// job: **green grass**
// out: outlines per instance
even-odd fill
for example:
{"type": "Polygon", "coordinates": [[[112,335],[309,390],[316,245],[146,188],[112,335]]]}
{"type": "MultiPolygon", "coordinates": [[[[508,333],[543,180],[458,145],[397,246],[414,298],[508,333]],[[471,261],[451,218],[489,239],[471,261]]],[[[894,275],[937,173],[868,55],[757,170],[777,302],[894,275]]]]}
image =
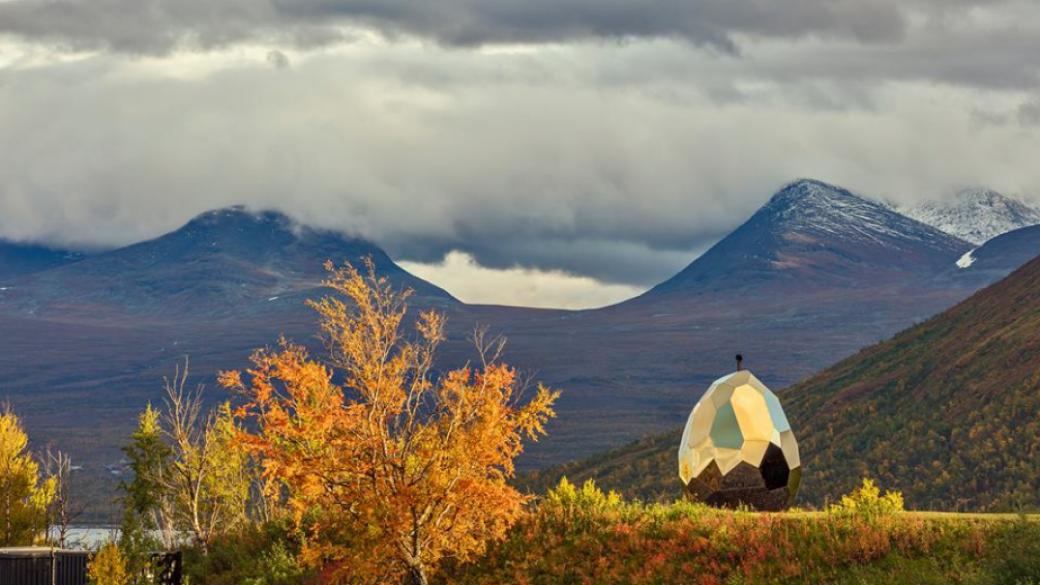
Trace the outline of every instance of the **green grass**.
{"type": "MultiPolygon", "coordinates": [[[[942,519],[955,520],[974,520],[988,522],[1023,520],[1031,522],[1040,522],[1040,514],[991,513],[950,512],[936,511],[905,511],[900,514],[907,518],[917,518],[925,520],[938,520],[942,519]]],[[[777,515],[784,517],[817,518],[825,517],[828,513],[823,511],[794,509],[777,515]]]]}

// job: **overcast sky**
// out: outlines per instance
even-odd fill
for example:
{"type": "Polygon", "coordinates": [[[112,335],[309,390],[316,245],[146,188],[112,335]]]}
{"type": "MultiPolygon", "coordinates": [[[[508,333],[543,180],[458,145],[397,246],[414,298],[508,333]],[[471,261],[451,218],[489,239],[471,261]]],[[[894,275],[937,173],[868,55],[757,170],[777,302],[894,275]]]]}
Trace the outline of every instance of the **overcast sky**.
{"type": "Polygon", "coordinates": [[[816,177],[868,195],[906,202],[946,196],[962,187],[979,185],[1030,198],[1040,189],[1040,3],[992,0],[412,0],[0,0],[0,237],[80,247],[107,247],[135,242],[176,228],[201,211],[233,204],[280,209],[307,223],[371,238],[410,269],[469,301],[575,307],[598,306],[630,296],[673,274],[752,213],[782,184],[796,177],[816,177]]]}

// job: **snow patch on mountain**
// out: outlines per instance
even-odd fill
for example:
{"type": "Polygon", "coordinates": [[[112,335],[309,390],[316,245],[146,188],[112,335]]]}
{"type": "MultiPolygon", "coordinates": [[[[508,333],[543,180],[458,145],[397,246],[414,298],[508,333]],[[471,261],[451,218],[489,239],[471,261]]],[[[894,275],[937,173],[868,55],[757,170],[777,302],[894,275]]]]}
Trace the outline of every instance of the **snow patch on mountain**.
{"type": "Polygon", "coordinates": [[[964,269],[968,268],[973,265],[976,259],[973,255],[975,249],[969,251],[957,260],[956,265],[959,269],[964,269]]]}
{"type": "Polygon", "coordinates": [[[981,244],[999,235],[1024,227],[1040,224],[1040,211],[1020,200],[1003,195],[993,190],[977,188],[962,190],[950,199],[941,201],[929,201],[915,206],[898,209],[904,214],[943,231],[975,244],[981,244]]]}

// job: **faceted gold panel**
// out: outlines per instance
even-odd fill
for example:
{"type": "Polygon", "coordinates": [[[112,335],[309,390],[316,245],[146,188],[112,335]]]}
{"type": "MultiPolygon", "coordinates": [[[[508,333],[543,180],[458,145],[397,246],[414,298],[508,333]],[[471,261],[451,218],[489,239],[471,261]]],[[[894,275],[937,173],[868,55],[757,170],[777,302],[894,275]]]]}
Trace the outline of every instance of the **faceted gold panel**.
{"type": "Polygon", "coordinates": [[[746,505],[759,510],[783,510],[794,501],[801,475],[800,460],[797,443],[777,396],[747,370],[741,370],[715,381],[693,409],[685,427],[678,454],[679,474],[689,497],[720,507],[746,505]]]}

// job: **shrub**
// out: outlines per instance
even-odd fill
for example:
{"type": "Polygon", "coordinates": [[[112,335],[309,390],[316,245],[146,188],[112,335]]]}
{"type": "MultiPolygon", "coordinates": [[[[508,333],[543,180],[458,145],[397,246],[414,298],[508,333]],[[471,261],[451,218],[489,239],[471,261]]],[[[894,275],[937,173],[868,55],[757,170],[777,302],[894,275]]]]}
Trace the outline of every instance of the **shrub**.
{"type": "Polygon", "coordinates": [[[646,504],[625,501],[588,481],[579,488],[565,479],[547,494],[512,529],[505,540],[490,547],[486,554],[471,563],[447,562],[434,577],[433,583],[491,584],[508,583],[552,584],[565,583],[640,584],[683,583],[720,585],[724,583],[970,583],[974,585],[1033,584],[1040,569],[1040,523],[1033,522],[1014,528],[1001,519],[897,513],[902,507],[898,494],[882,494],[869,480],[830,513],[762,513],[716,509],[683,501],[672,504],[646,504]]]}
{"type": "Polygon", "coordinates": [[[116,542],[108,542],[100,548],[88,565],[88,584],[93,585],[128,585],[131,581],[125,557],[116,542]]]}
{"type": "Polygon", "coordinates": [[[305,582],[310,573],[303,569],[297,560],[300,544],[295,532],[289,527],[288,522],[271,522],[263,525],[247,525],[240,528],[234,533],[213,542],[206,553],[197,547],[185,551],[185,571],[190,583],[205,583],[211,585],[292,585],[305,582]]]}
{"type": "Polygon", "coordinates": [[[904,503],[902,494],[897,491],[887,491],[883,496],[879,489],[871,479],[865,477],[860,488],[842,497],[841,502],[828,510],[832,513],[839,515],[848,515],[871,520],[903,511],[904,503]]]}
{"type": "Polygon", "coordinates": [[[445,316],[435,311],[423,311],[416,320],[406,319],[408,292],[397,292],[368,258],[366,275],[349,265],[337,270],[329,262],[330,278],[322,284],[338,293],[309,304],[319,315],[320,331],[329,354],[327,360],[312,360],[304,347],[283,340],[278,350],[258,350],[252,357],[253,367],[246,372],[224,372],[219,379],[226,388],[241,394],[246,403],[235,411],[243,425],[234,442],[260,461],[266,483],[265,496],[283,499],[293,518],[317,510],[320,519],[311,526],[299,558],[335,582],[427,582],[427,573],[446,559],[471,559],[483,554],[489,543],[501,540],[524,512],[528,497],[508,483],[525,442],[542,436],[558,394],[540,385],[534,395],[520,400],[521,385],[515,370],[497,361],[503,344],[487,338],[479,328],[473,337],[482,365],[443,372],[434,367],[437,348],[444,339],[445,316]],[[405,323],[414,327],[414,333],[406,333],[405,323]]]}
{"type": "Polygon", "coordinates": [[[1040,523],[1023,518],[1007,524],[1001,528],[992,543],[994,554],[991,563],[991,571],[1000,585],[1027,585],[1040,584],[1040,523]]]}
{"type": "Polygon", "coordinates": [[[587,480],[579,489],[564,476],[555,488],[548,491],[538,509],[539,513],[548,520],[565,525],[572,528],[583,529],[600,520],[613,519],[623,511],[624,505],[620,496],[615,491],[605,492],[598,488],[593,480],[587,480]]]}

